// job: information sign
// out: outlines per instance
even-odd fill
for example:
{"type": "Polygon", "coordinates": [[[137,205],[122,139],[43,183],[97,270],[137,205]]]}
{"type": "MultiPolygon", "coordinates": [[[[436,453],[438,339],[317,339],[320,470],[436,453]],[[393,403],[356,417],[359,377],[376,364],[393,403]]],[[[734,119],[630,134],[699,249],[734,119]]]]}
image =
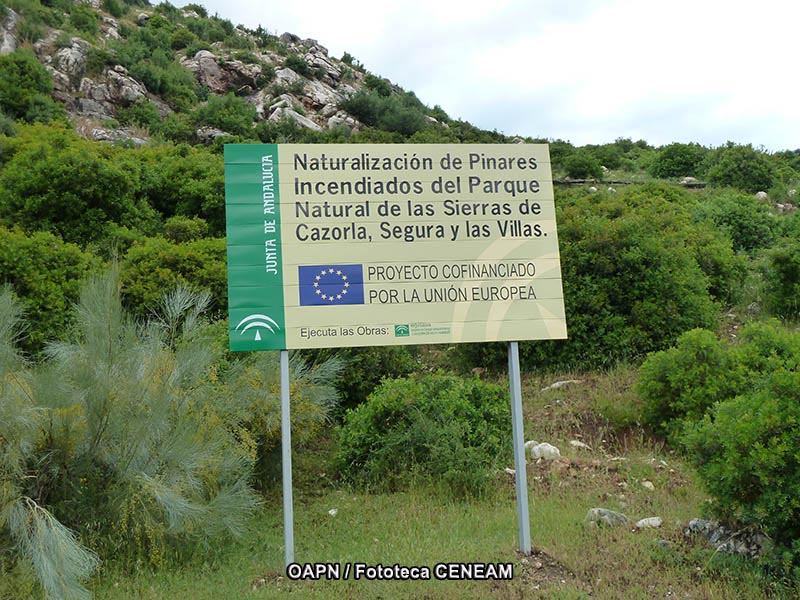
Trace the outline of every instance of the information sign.
{"type": "Polygon", "coordinates": [[[225,145],[225,174],[231,350],[251,350],[548,339],[567,337],[549,155],[545,144],[483,145],[232,145],[225,145]]]}

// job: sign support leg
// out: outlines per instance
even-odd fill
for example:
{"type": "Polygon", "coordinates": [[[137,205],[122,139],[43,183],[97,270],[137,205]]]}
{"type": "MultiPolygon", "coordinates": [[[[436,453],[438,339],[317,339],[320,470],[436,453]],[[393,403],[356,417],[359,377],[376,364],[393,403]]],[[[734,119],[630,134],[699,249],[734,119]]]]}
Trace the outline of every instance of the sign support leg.
{"type": "Polygon", "coordinates": [[[530,520],[529,513],[524,440],[519,359],[518,342],[512,340],[509,344],[509,352],[508,356],[510,389],[511,393],[512,427],[514,454],[517,507],[518,517],[520,551],[527,556],[531,553],[530,520]]]}
{"type": "Polygon", "coordinates": [[[281,391],[281,434],[282,456],[282,480],[283,502],[284,530],[285,560],[286,566],[294,562],[293,500],[292,495],[291,433],[289,394],[290,385],[289,376],[289,359],[287,350],[280,350],[281,391]]]}

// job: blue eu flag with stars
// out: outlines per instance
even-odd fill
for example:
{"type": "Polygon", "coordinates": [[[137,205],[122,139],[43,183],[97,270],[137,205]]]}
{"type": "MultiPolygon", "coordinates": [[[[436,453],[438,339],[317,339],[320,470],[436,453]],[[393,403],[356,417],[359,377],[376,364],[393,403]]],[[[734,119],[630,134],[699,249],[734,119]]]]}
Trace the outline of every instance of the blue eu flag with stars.
{"type": "Polygon", "coordinates": [[[364,289],[363,268],[362,264],[349,264],[345,265],[327,265],[299,266],[299,297],[301,306],[323,305],[364,304],[364,289]]]}

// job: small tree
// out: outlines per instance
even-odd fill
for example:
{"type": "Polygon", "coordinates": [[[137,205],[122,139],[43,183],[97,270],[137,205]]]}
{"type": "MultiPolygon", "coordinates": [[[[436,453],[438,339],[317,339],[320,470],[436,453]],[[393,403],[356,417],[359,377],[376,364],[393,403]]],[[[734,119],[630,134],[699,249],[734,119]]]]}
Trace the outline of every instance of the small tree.
{"type": "Polygon", "coordinates": [[[569,177],[577,179],[593,178],[597,179],[601,178],[603,173],[602,166],[598,160],[590,153],[581,149],[576,151],[565,158],[564,163],[564,167],[566,172],[569,177]]]}
{"type": "Polygon", "coordinates": [[[710,165],[707,172],[708,181],[714,185],[735,187],[745,191],[753,193],[770,189],[774,183],[775,179],[774,168],[767,158],[763,153],[756,150],[750,145],[736,145],[729,141],[726,145],[716,150],[710,159],[710,165]]]}
{"type": "Polygon", "coordinates": [[[216,356],[200,317],[209,297],[178,290],[165,297],[161,316],[142,325],[132,321],[121,308],[117,272],[94,278],[84,287],[76,313],[76,325],[71,341],[51,344],[47,352],[50,362],[33,372],[21,370],[12,345],[11,329],[18,313],[6,294],[0,301],[0,368],[4,368],[0,382],[0,435],[2,439],[0,468],[0,525],[11,532],[18,558],[29,561],[48,596],[62,598],[89,597],[78,582],[96,566],[96,556],[81,545],[75,532],[98,540],[100,553],[142,558],[156,565],[163,560],[165,547],[171,539],[204,539],[218,534],[240,534],[258,501],[248,483],[255,457],[226,424],[211,417],[216,397],[210,369],[216,356]]]}
{"type": "Polygon", "coordinates": [[[661,178],[668,178],[690,176],[700,176],[704,162],[709,150],[696,143],[685,144],[681,143],[674,143],[660,148],[648,169],[649,173],[654,177],[661,178]]]}

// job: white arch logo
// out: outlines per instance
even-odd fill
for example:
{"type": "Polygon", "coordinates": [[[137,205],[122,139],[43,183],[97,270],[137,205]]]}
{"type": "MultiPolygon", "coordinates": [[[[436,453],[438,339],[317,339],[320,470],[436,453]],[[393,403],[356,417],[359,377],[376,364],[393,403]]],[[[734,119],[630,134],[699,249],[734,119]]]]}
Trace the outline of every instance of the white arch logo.
{"type": "Polygon", "coordinates": [[[238,331],[241,327],[240,335],[252,328],[256,328],[254,341],[259,341],[262,339],[259,329],[262,328],[267,330],[271,333],[276,333],[276,329],[280,329],[279,324],[269,316],[261,314],[252,314],[242,319],[237,325],[235,329],[238,331]]]}

